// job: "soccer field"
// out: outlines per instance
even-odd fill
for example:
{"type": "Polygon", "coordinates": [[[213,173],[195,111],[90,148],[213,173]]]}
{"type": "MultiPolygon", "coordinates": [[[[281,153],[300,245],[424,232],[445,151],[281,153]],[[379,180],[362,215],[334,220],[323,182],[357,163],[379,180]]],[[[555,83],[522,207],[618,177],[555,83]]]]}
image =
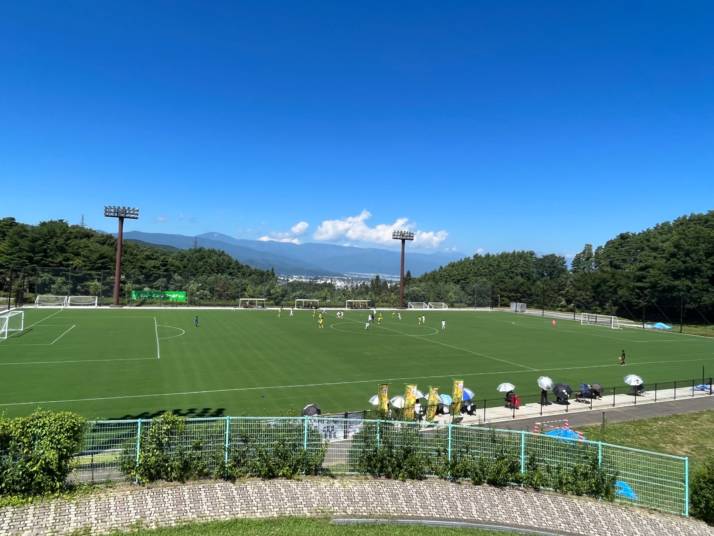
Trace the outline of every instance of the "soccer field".
{"type": "Polygon", "coordinates": [[[714,362],[714,341],[706,338],[633,329],[613,330],[560,320],[555,328],[549,319],[499,312],[466,312],[450,311],[402,312],[401,322],[385,311],[383,324],[365,331],[366,311],[348,311],[341,321],[328,311],[325,329],[319,329],[310,311],[296,311],[294,316],[272,310],[134,310],[88,309],[25,309],[25,331],[0,343],[0,412],[10,416],[30,413],[36,408],[73,410],[91,418],[136,418],[170,410],[193,416],[244,415],[296,415],[305,404],[316,401],[326,412],[365,409],[379,382],[391,383],[391,394],[402,394],[406,383],[417,383],[422,391],[433,385],[450,394],[452,379],[463,379],[480,399],[501,397],[494,389],[501,381],[513,382],[521,394],[537,394],[536,377],[545,374],[576,388],[581,382],[623,386],[624,374],[639,373],[647,384],[700,377],[703,365],[711,375],[714,362]],[[627,366],[617,366],[617,357],[623,349],[628,353],[627,366]],[[417,325],[417,314],[427,316],[426,326],[417,325]],[[440,331],[440,320],[447,319],[448,329],[440,331]],[[201,325],[194,327],[193,318],[198,314],[201,325]]]}

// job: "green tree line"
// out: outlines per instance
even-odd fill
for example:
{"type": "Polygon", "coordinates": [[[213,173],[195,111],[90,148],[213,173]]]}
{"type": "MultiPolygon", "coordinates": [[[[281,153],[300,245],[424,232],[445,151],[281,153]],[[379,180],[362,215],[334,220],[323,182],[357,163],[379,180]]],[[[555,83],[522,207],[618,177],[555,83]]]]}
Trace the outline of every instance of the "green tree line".
{"type": "MultiPolygon", "coordinates": [[[[554,254],[537,255],[534,251],[517,251],[476,255],[454,262],[419,277],[406,276],[406,301],[446,301],[450,306],[507,307],[510,301],[526,302],[530,307],[615,314],[629,318],[678,322],[681,316],[688,322],[709,323],[714,316],[714,210],[703,214],[687,215],[637,233],[623,233],[596,248],[587,243],[569,265],[565,256],[554,254]]],[[[122,288],[124,296],[132,289],[187,290],[193,303],[233,303],[240,297],[266,297],[271,304],[289,305],[297,298],[315,298],[328,305],[342,305],[346,299],[367,299],[378,306],[397,306],[399,302],[398,284],[378,277],[350,287],[306,281],[280,282],[273,272],[255,269],[240,263],[221,251],[199,248],[184,251],[128,241],[125,246],[122,288]]],[[[32,293],[111,295],[116,242],[113,236],[58,221],[48,221],[35,226],[18,223],[12,218],[0,219],[0,291],[7,292],[11,285],[16,293],[32,293]]]]}

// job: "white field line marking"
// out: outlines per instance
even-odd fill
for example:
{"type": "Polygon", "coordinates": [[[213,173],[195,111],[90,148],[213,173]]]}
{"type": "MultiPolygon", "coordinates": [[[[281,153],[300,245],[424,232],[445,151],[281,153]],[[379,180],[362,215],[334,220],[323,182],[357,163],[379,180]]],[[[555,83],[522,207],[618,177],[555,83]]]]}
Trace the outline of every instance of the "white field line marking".
{"type": "MultiPolygon", "coordinates": [[[[532,371],[536,371],[536,369],[521,364],[498,358],[485,354],[468,349],[452,345],[447,344],[437,340],[424,338],[425,341],[460,351],[462,351],[476,356],[485,358],[526,369],[532,371]]],[[[407,336],[410,335],[394,329],[388,328],[384,326],[377,326],[382,329],[394,332],[403,335],[407,336]]]]}
{"type": "Polygon", "coordinates": [[[35,361],[13,362],[0,362],[0,366],[27,365],[46,365],[61,364],[86,363],[107,362],[130,361],[156,360],[155,356],[148,358],[119,358],[99,359],[77,360],[46,361],[35,361]]]}
{"type": "Polygon", "coordinates": [[[25,330],[27,330],[50,318],[55,316],[63,311],[62,309],[59,310],[49,315],[26,327],[25,330]]]}
{"type": "Polygon", "coordinates": [[[49,345],[53,345],[57,342],[68,333],[76,327],[74,324],[71,326],[66,330],[50,343],[49,344],[49,345]]]}
{"type": "MultiPolygon", "coordinates": [[[[258,386],[177,392],[130,395],[119,395],[115,396],[74,399],[21,402],[0,403],[0,407],[28,405],[68,403],[130,399],[151,398],[233,392],[240,392],[260,390],[287,389],[293,389],[382,382],[389,381],[409,381],[448,378],[480,376],[506,374],[529,374],[531,371],[517,370],[504,371],[442,374],[427,376],[416,376],[333,382],[286,385],[258,386]]],[[[615,368],[622,367],[618,364],[608,364],[606,365],[596,365],[539,369],[532,371],[536,373],[568,370],[579,370],[610,367],[615,368]]],[[[702,361],[700,358],[691,360],[632,362],[633,365],[655,364],[694,361],[702,361]]]]}
{"type": "Polygon", "coordinates": [[[181,332],[179,334],[167,337],[161,337],[161,340],[167,340],[180,337],[184,335],[185,335],[186,331],[184,329],[173,326],[167,325],[158,325],[158,327],[173,329],[181,332]]]}
{"type": "Polygon", "coordinates": [[[156,343],[157,351],[157,359],[160,359],[160,346],[158,332],[158,324],[155,316],[154,318],[153,316],[155,328],[156,343]]]}

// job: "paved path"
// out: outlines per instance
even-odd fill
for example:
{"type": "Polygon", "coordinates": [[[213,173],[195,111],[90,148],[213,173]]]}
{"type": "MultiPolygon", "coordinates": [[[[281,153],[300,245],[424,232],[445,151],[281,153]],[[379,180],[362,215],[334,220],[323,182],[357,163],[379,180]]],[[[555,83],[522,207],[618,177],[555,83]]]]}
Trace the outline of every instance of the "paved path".
{"type": "Polygon", "coordinates": [[[145,487],[130,486],[67,500],[60,499],[19,507],[0,508],[0,536],[59,534],[88,529],[95,534],[141,526],[150,527],[168,526],[193,521],[204,521],[234,518],[260,518],[284,516],[310,516],[388,518],[422,518],[479,522],[516,527],[531,527],[558,534],[613,536],[714,536],[714,528],[695,520],[587,499],[511,488],[504,489],[451,483],[441,480],[399,482],[390,480],[309,478],[301,481],[274,480],[270,481],[248,480],[235,483],[211,482],[145,487]]]}
{"type": "Polygon", "coordinates": [[[606,423],[624,422],[671,415],[709,410],[714,410],[714,396],[688,398],[675,401],[658,402],[654,404],[640,404],[636,406],[629,406],[572,412],[524,419],[520,418],[509,421],[501,421],[492,423],[496,428],[532,431],[534,423],[547,420],[567,418],[571,427],[596,425],[602,422],[604,413],[606,423]]]}

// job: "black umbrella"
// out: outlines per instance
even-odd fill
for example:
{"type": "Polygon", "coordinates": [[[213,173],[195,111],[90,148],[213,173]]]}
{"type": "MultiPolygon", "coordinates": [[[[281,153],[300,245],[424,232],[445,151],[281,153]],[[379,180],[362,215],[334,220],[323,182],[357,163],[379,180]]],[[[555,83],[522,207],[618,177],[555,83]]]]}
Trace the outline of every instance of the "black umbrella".
{"type": "Polygon", "coordinates": [[[302,411],[302,415],[305,416],[316,416],[321,415],[321,410],[317,404],[311,403],[304,407],[302,411]]]}
{"type": "Polygon", "coordinates": [[[571,395],[573,391],[570,385],[564,384],[559,383],[559,384],[554,385],[553,390],[554,395],[559,398],[567,398],[571,395]]]}

